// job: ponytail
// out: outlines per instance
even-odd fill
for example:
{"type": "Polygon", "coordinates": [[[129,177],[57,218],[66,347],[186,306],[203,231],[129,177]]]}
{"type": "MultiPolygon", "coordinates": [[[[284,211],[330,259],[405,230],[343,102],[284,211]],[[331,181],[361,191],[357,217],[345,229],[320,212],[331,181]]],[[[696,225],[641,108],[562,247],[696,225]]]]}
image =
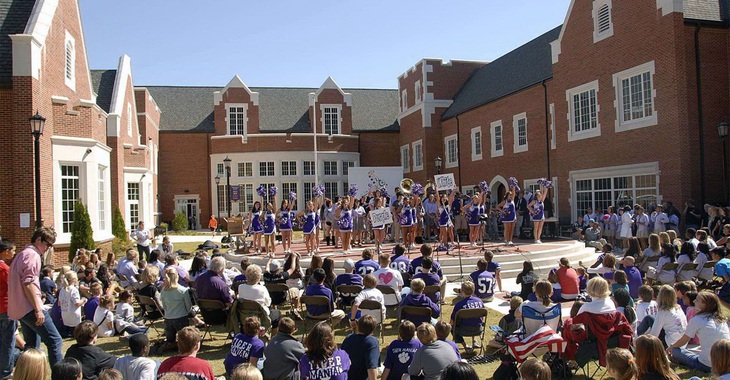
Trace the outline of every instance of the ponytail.
{"type": "Polygon", "coordinates": [[[637,316],[635,311],[633,307],[629,305],[624,308],[624,314],[629,324],[633,324],[637,319],[637,316]]]}
{"type": "Polygon", "coordinates": [[[549,306],[551,302],[551,300],[550,295],[543,295],[542,298],[542,302],[544,306],[549,306]]]}

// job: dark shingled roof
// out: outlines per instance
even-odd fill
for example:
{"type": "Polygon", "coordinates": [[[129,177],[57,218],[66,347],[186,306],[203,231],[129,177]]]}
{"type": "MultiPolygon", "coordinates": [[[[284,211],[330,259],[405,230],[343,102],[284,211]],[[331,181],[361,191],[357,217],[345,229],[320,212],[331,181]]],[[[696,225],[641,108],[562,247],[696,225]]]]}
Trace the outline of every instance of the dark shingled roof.
{"type": "MultiPolygon", "coordinates": [[[[160,131],[214,132],[213,105],[213,93],[224,89],[220,87],[145,86],[156,101],[161,111],[160,131]]],[[[314,88],[280,88],[263,87],[249,89],[259,93],[260,129],[262,133],[287,132],[285,133],[310,132],[311,128],[308,116],[309,93],[318,91],[314,88]]],[[[397,116],[399,112],[398,94],[397,90],[365,89],[343,89],[343,91],[352,94],[353,114],[353,131],[358,132],[398,130],[397,116]]]]}
{"type": "Polygon", "coordinates": [[[535,85],[552,77],[552,56],[550,43],[559,37],[561,26],[557,27],[497,59],[474,72],[457,94],[452,104],[442,117],[443,120],[451,118],[475,108],[489,103],[518,91],[535,85]]]}
{"type": "Polygon", "coordinates": [[[0,85],[8,86],[12,84],[12,42],[9,35],[19,34],[23,34],[33,8],[35,3],[33,0],[0,0],[0,85]]]}
{"type": "Polygon", "coordinates": [[[728,20],[728,6],[730,6],[730,1],[726,0],[684,0],[683,9],[685,19],[700,20],[704,21],[721,22],[728,20]]]}
{"type": "Polygon", "coordinates": [[[114,87],[117,70],[91,70],[92,89],[97,95],[96,103],[106,112],[109,113],[114,87]]]}

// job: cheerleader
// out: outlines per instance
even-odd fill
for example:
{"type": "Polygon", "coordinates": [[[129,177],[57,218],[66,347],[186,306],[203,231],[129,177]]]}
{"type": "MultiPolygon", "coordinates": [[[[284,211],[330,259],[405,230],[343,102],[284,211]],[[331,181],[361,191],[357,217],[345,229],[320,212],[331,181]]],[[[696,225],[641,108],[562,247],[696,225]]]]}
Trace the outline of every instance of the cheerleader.
{"type": "Polygon", "coordinates": [[[438,209],[439,226],[440,250],[447,250],[449,241],[453,241],[453,229],[454,225],[451,215],[450,205],[454,203],[455,191],[452,191],[449,195],[443,194],[438,209]]]}
{"type": "Polygon", "coordinates": [[[516,216],[516,212],[515,205],[513,199],[515,194],[511,191],[508,191],[505,196],[505,200],[501,202],[497,207],[502,210],[502,220],[504,228],[504,240],[509,247],[514,245],[511,240],[515,228],[516,216]]]}
{"type": "Polygon", "coordinates": [[[261,243],[263,232],[261,203],[258,201],[256,201],[253,206],[249,213],[248,217],[250,221],[249,229],[251,234],[253,235],[253,247],[256,254],[261,254],[261,243]]]}
{"type": "Polygon", "coordinates": [[[324,204],[325,235],[325,240],[328,247],[331,242],[333,246],[337,247],[337,238],[338,234],[336,230],[337,228],[336,224],[335,212],[337,209],[337,203],[326,197],[324,204]]]}
{"type": "Polygon", "coordinates": [[[412,244],[412,238],[411,240],[413,234],[412,230],[413,222],[413,211],[410,198],[405,198],[402,202],[403,206],[402,206],[398,215],[399,218],[398,221],[400,225],[402,233],[404,246],[409,249],[413,248],[411,242],[412,244]]]}
{"type": "Polygon", "coordinates": [[[414,223],[413,227],[414,231],[414,240],[415,242],[415,237],[422,236],[423,232],[423,224],[425,213],[424,206],[423,208],[422,198],[419,196],[414,196],[414,200],[413,215],[414,223]]]}
{"type": "Polygon", "coordinates": [[[274,257],[275,249],[276,216],[274,210],[273,204],[270,201],[266,206],[266,210],[264,218],[264,224],[263,229],[264,241],[265,249],[267,253],[266,257],[274,257]]]}
{"type": "Polygon", "coordinates": [[[363,242],[363,237],[365,216],[366,212],[364,207],[362,206],[363,202],[359,199],[355,199],[353,207],[353,230],[354,234],[353,241],[353,245],[362,246],[363,242]]]}
{"type": "Polygon", "coordinates": [[[462,206],[462,211],[466,217],[469,227],[469,239],[471,247],[475,247],[479,238],[480,222],[479,217],[485,213],[484,200],[483,194],[477,193],[472,195],[471,202],[472,203],[462,206]]]}
{"type": "Polygon", "coordinates": [[[280,232],[282,236],[282,245],[285,253],[289,253],[291,249],[292,233],[292,222],[294,217],[294,213],[291,210],[290,202],[286,199],[282,200],[277,220],[278,227],[280,232]]]}
{"type": "Polygon", "coordinates": [[[540,190],[536,190],[535,192],[533,201],[528,204],[528,208],[533,222],[533,229],[535,240],[534,242],[538,244],[542,243],[541,240],[541,236],[544,224],[544,207],[543,200],[544,198],[542,193],[540,190]]]}
{"type": "Polygon", "coordinates": [[[319,215],[316,211],[320,208],[319,201],[319,197],[317,197],[314,202],[308,200],[305,205],[305,210],[299,212],[297,218],[305,220],[302,227],[307,252],[310,257],[313,254],[317,248],[318,236],[317,232],[318,230],[319,215]]]}
{"type": "MultiPolygon", "coordinates": [[[[386,226],[383,224],[373,224],[372,229],[374,233],[374,237],[376,246],[376,248],[379,255],[381,251],[380,248],[385,238],[386,232],[386,226]]],[[[375,197],[373,203],[373,207],[371,211],[379,210],[384,208],[383,204],[384,200],[380,197],[375,197]]]]}
{"type": "Polygon", "coordinates": [[[350,196],[342,196],[339,206],[335,212],[336,222],[342,243],[343,253],[347,253],[351,248],[350,242],[351,242],[353,227],[353,212],[350,206],[350,196]]]}

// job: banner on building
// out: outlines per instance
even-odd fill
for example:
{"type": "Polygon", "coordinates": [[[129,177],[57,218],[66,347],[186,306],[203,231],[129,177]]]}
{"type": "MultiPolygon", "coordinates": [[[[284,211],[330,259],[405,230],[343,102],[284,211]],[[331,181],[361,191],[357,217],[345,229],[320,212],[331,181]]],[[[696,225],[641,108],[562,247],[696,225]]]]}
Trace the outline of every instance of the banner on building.
{"type": "Polygon", "coordinates": [[[356,197],[359,198],[379,189],[386,188],[390,195],[394,196],[396,187],[398,187],[403,177],[403,169],[400,167],[350,167],[348,173],[348,184],[356,184],[358,189],[356,197]]]}
{"type": "Polygon", "coordinates": [[[436,187],[438,191],[445,190],[450,190],[458,188],[455,183],[454,175],[451,173],[446,174],[436,175],[434,177],[436,187]]]}
{"type": "Polygon", "coordinates": [[[230,197],[232,202],[237,202],[240,200],[241,192],[241,186],[239,185],[231,185],[230,188],[230,197]]]}

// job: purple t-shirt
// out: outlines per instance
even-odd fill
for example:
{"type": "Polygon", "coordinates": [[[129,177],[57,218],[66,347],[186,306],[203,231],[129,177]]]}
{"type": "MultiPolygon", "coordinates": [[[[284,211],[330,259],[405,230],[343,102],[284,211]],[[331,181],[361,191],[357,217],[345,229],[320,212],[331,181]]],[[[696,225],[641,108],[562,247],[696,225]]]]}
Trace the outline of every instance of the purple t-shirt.
{"type": "Polygon", "coordinates": [[[629,291],[632,298],[636,299],[639,298],[638,293],[638,288],[643,285],[643,281],[641,273],[638,268],[633,266],[631,267],[624,267],[624,270],[627,276],[628,280],[629,291]]]}
{"type": "Polygon", "coordinates": [[[224,361],[224,365],[226,369],[226,372],[229,376],[235,368],[240,364],[249,362],[251,357],[258,358],[262,358],[264,353],[264,343],[257,336],[250,336],[240,333],[239,332],[233,339],[230,351],[224,361]]]}
{"type": "Polygon", "coordinates": [[[299,362],[299,366],[301,377],[302,379],[317,380],[323,379],[330,380],[347,380],[350,367],[350,359],[347,353],[340,349],[338,349],[333,352],[332,356],[319,363],[313,364],[309,362],[306,354],[302,356],[299,362]]]}
{"type": "Polygon", "coordinates": [[[362,277],[358,274],[352,273],[344,273],[337,276],[335,282],[335,286],[344,285],[357,285],[361,286],[363,285],[362,281],[362,277]]]}
{"type": "Polygon", "coordinates": [[[403,255],[391,256],[390,268],[396,270],[397,270],[403,274],[408,272],[410,265],[410,260],[405,256],[403,255]]]}
{"type": "Polygon", "coordinates": [[[355,272],[363,276],[370,274],[374,272],[379,269],[379,265],[376,261],[372,260],[360,260],[355,263],[354,269],[355,267],[355,272]]]}
{"type": "MultiPolygon", "coordinates": [[[[437,274],[432,272],[428,273],[419,272],[414,277],[413,275],[412,279],[419,279],[423,280],[426,286],[440,285],[440,279],[437,274]]],[[[439,303],[440,291],[435,293],[429,294],[429,298],[435,303],[439,303]]]]}
{"type": "MultiPolygon", "coordinates": [[[[413,275],[421,272],[421,263],[424,257],[423,256],[415,258],[411,262],[409,268],[409,272],[413,275]]],[[[443,277],[443,272],[441,266],[438,262],[434,260],[432,267],[430,272],[438,274],[439,278],[443,277]]]]}
{"type": "Polygon", "coordinates": [[[490,271],[486,270],[484,271],[476,271],[471,273],[470,276],[474,284],[475,288],[475,296],[482,299],[486,298],[490,298],[494,296],[494,289],[495,283],[493,274],[490,271]]]}
{"type": "Polygon", "coordinates": [[[95,312],[99,304],[99,299],[98,297],[94,297],[89,299],[88,299],[87,303],[84,306],[84,311],[85,319],[88,320],[92,320],[93,322],[95,312]]]}
{"type": "Polygon", "coordinates": [[[390,374],[386,380],[400,380],[403,374],[407,373],[410,364],[416,351],[423,345],[419,340],[415,338],[409,341],[405,341],[398,339],[392,342],[388,347],[384,364],[384,367],[390,369],[390,374]]]}
{"type": "MultiPolygon", "coordinates": [[[[411,293],[404,297],[401,302],[401,306],[414,306],[427,307],[431,308],[432,312],[431,318],[438,318],[440,314],[440,308],[438,304],[433,302],[430,298],[423,294],[414,295],[416,294],[411,293]]],[[[430,318],[420,316],[408,316],[405,314],[403,314],[403,319],[407,319],[414,323],[417,327],[422,323],[430,323],[430,318]]]]}
{"type": "MultiPolygon", "coordinates": [[[[484,305],[481,299],[471,296],[463,299],[456,304],[451,315],[451,319],[455,321],[456,319],[456,314],[459,310],[466,309],[474,309],[483,308],[484,305]]],[[[477,326],[482,323],[481,318],[471,318],[460,321],[460,326],[477,326]]]]}
{"type": "Polygon", "coordinates": [[[448,345],[452,347],[452,348],[455,352],[458,359],[461,360],[461,356],[458,347],[454,341],[446,339],[441,339],[441,341],[442,341],[448,344],[448,345]]]}
{"type": "MultiPolygon", "coordinates": [[[[313,284],[315,285],[310,285],[305,289],[305,294],[309,296],[314,296],[319,295],[328,297],[330,301],[330,309],[334,311],[334,300],[333,295],[331,290],[325,286],[320,284],[313,284]]],[[[307,305],[307,309],[310,314],[315,315],[319,315],[323,314],[327,311],[324,306],[314,305],[307,305]]]]}

